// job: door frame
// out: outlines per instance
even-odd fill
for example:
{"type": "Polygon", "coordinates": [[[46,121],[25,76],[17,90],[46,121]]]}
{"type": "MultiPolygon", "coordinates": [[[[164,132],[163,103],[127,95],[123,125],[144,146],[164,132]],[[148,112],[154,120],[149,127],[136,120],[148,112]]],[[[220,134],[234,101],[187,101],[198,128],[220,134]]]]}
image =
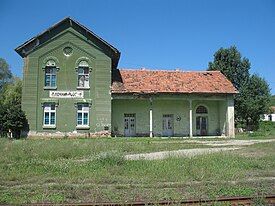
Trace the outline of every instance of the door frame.
{"type": "Polygon", "coordinates": [[[134,113],[124,113],[123,121],[124,135],[126,137],[132,137],[136,135],[136,114],[134,113]],[[128,122],[129,126],[128,124],[129,129],[127,130],[129,130],[128,134],[126,134],[125,123],[126,121],[124,120],[128,119],[128,122]],[[131,119],[134,118],[134,124],[133,133],[131,133],[131,119]]]}
{"type": "Polygon", "coordinates": [[[206,115],[197,115],[196,117],[196,135],[199,136],[207,136],[208,134],[208,116],[206,115]],[[205,133],[202,128],[202,123],[203,119],[202,121],[203,117],[206,121],[206,126],[205,133]],[[198,128],[197,125],[197,118],[200,118],[200,124],[199,122],[200,126],[199,124],[200,129],[197,129],[198,128]]]}
{"type": "Polygon", "coordinates": [[[196,106],[195,113],[195,123],[196,135],[199,136],[206,136],[208,135],[209,127],[209,108],[204,104],[200,104],[196,106]],[[203,132],[201,127],[202,125],[202,118],[206,118],[206,129],[205,133],[203,132]],[[197,125],[197,118],[200,118],[200,129],[196,129],[198,128],[197,125]]]}
{"type": "Polygon", "coordinates": [[[163,114],[162,117],[162,136],[170,137],[174,135],[174,115],[172,114],[163,114]],[[168,119],[169,118],[171,119],[171,123],[172,129],[171,128],[171,133],[170,135],[168,131],[167,134],[164,132],[164,119],[168,119]]]}

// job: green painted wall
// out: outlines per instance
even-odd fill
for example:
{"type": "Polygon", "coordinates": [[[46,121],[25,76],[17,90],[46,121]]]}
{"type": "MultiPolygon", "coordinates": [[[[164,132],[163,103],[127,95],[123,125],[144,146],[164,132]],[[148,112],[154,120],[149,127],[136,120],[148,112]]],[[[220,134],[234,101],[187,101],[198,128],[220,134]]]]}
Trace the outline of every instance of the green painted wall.
{"type": "Polygon", "coordinates": [[[99,132],[104,130],[104,127],[111,127],[111,94],[110,90],[111,84],[111,66],[112,60],[105,53],[102,49],[98,47],[86,38],[71,28],[62,31],[55,37],[39,47],[24,58],[23,79],[24,84],[23,91],[22,108],[26,113],[29,124],[30,131],[45,132],[71,132],[76,130],[76,111],[75,102],[81,103],[86,99],[92,101],[89,114],[90,129],[86,130],[80,130],[77,132],[99,132]],[[57,99],[59,103],[56,109],[56,129],[46,129],[42,127],[43,123],[43,103],[49,96],[49,90],[44,89],[44,78],[45,73],[43,69],[45,59],[51,56],[57,58],[59,70],[56,75],[57,79],[56,83],[57,87],[56,91],[64,91],[66,90],[77,91],[77,76],[76,63],[78,59],[83,57],[87,58],[91,64],[90,81],[90,89],[84,90],[84,99],[57,99]],[[63,49],[68,46],[73,49],[73,53],[69,56],[64,56],[63,49]]]}
{"type": "Polygon", "coordinates": [[[38,68],[38,62],[37,58],[28,56],[24,58],[23,73],[23,77],[22,98],[22,109],[25,113],[28,120],[29,128],[34,131],[36,130],[37,114],[37,97],[38,89],[37,85],[38,81],[37,82],[38,74],[38,69],[30,69],[33,68],[38,68]]]}
{"type": "MultiPolygon", "coordinates": [[[[193,134],[196,135],[197,135],[196,130],[196,117],[199,116],[207,116],[208,118],[208,135],[219,135],[220,127],[220,115],[219,102],[217,101],[196,100],[195,100],[192,102],[193,106],[193,134]],[[196,110],[199,105],[205,106],[207,108],[208,112],[208,114],[206,115],[196,114],[196,110]]],[[[225,105],[225,102],[224,103],[225,105]]]]}
{"type": "MultiPolygon", "coordinates": [[[[27,55],[24,59],[23,74],[23,86],[22,107],[27,116],[30,131],[39,133],[46,132],[52,133],[65,132],[98,133],[107,130],[115,135],[120,136],[124,136],[124,114],[136,114],[136,136],[149,136],[150,132],[150,103],[148,95],[142,95],[138,96],[134,95],[115,94],[111,95],[112,67],[111,51],[104,45],[100,45],[99,41],[93,42],[72,28],[65,29],[59,26],[55,34],[49,34],[52,38],[45,42],[41,40],[41,44],[27,55]],[[57,61],[58,70],[56,75],[57,79],[56,83],[57,87],[54,91],[77,91],[77,63],[79,59],[84,58],[88,60],[91,68],[90,74],[89,89],[81,89],[84,93],[84,98],[50,98],[48,93],[54,89],[44,88],[45,82],[45,71],[43,70],[47,58],[54,57],[57,61]],[[89,121],[89,129],[76,129],[76,103],[90,102],[89,121]],[[56,128],[43,128],[43,104],[51,101],[57,102],[56,115],[56,128]],[[73,51],[70,56],[64,55],[64,47],[71,47],[73,51]]],[[[169,94],[158,94],[152,95],[153,127],[153,132],[154,136],[163,136],[163,115],[173,114],[173,136],[189,136],[190,121],[189,112],[189,100],[192,99],[193,121],[193,135],[196,136],[196,108],[201,105],[205,106],[208,111],[208,135],[231,135],[234,128],[234,108],[231,101],[230,106],[227,99],[232,99],[233,95],[217,95],[169,94]]],[[[46,36],[42,36],[46,41],[46,36]]]]}
{"type": "MultiPolygon", "coordinates": [[[[154,136],[163,136],[163,115],[168,114],[173,114],[173,124],[174,136],[189,136],[189,97],[187,96],[180,97],[169,95],[171,96],[158,96],[152,97],[153,131],[154,136]]],[[[121,97],[112,99],[112,133],[118,136],[124,136],[124,113],[136,113],[136,130],[137,136],[149,136],[150,131],[150,113],[149,115],[150,107],[150,103],[149,98],[139,99],[134,99],[129,96],[124,99],[121,97]]],[[[208,135],[220,135],[225,128],[226,120],[226,110],[227,106],[226,97],[219,98],[218,100],[209,98],[205,98],[193,97],[192,104],[193,116],[192,114],[193,124],[193,135],[196,136],[196,117],[198,116],[196,113],[196,108],[201,105],[206,107],[208,111],[207,118],[208,116],[208,135]]]]}
{"type": "Polygon", "coordinates": [[[189,102],[180,100],[159,100],[153,99],[153,132],[154,136],[163,136],[163,127],[162,123],[163,115],[166,114],[173,114],[174,134],[174,136],[183,136],[181,135],[187,136],[188,133],[189,135],[189,102]],[[180,117],[181,119],[180,121],[176,121],[177,117],[180,117]]]}
{"type": "Polygon", "coordinates": [[[137,136],[149,136],[149,115],[150,103],[148,99],[128,99],[126,100],[112,100],[112,131],[114,135],[120,136],[124,136],[124,115],[125,113],[129,114],[132,113],[136,114],[136,132],[137,136]]]}

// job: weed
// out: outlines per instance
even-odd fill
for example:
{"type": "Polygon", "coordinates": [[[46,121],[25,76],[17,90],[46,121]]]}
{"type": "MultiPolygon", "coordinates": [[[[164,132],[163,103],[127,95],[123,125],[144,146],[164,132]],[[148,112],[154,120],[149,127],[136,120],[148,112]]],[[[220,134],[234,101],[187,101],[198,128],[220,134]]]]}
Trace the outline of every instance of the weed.
{"type": "Polygon", "coordinates": [[[201,155],[190,158],[181,158],[171,157],[167,159],[150,161],[142,160],[127,161],[123,158],[125,154],[144,152],[170,150],[201,147],[201,144],[179,142],[178,138],[174,140],[148,139],[137,139],[107,138],[105,139],[72,139],[32,140],[21,140],[9,141],[5,139],[0,139],[0,203],[10,204],[47,202],[54,203],[111,201],[158,200],[162,199],[171,200],[186,197],[190,198],[241,195],[264,194],[274,192],[274,182],[267,180],[260,181],[261,184],[257,184],[259,177],[271,177],[275,172],[274,151],[275,142],[250,145],[239,151],[201,155]],[[252,154],[245,157],[241,152],[252,154]]]}
{"type": "Polygon", "coordinates": [[[14,201],[14,196],[11,194],[13,193],[7,192],[2,191],[0,195],[0,203],[13,203],[14,201]]]}
{"type": "Polygon", "coordinates": [[[270,205],[265,199],[261,197],[256,197],[258,198],[254,198],[252,201],[252,205],[255,206],[266,206],[270,205]]]}
{"type": "Polygon", "coordinates": [[[104,165],[108,165],[112,166],[117,165],[122,165],[125,161],[124,157],[119,153],[118,152],[118,151],[111,150],[111,151],[102,152],[96,155],[95,157],[95,161],[96,161],[104,165]]]}

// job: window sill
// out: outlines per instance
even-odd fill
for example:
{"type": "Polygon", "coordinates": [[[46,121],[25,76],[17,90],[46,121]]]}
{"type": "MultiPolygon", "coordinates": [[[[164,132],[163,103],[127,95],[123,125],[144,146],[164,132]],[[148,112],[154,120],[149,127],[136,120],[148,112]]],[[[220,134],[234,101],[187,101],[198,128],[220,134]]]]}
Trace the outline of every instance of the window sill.
{"type": "Polygon", "coordinates": [[[90,90],[90,87],[78,87],[75,89],[80,90],[90,90]]]}
{"type": "Polygon", "coordinates": [[[56,90],[57,88],[58,87],[54,87],[44,86],[44,88],[43,86],[44,90],[56,90]]]}
{"type": "Polygon", "coordinates": [[[51,125],[43,125],[43,129],[56,129],[56,126],[55,125],[49,126],[51,125]]]}
{"type": "Polygon", "coordinates": [[[76,129],[90,129],[90,126],[76,126],[76,129]]]}

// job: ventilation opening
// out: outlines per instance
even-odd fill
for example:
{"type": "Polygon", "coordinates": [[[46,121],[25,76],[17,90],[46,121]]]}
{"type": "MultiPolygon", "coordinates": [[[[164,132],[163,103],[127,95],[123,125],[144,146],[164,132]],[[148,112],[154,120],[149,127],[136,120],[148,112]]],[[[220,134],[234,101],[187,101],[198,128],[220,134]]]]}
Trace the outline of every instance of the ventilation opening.
{"type": "Polygon", "coordinates": [[[205,76],[212,76],[212,73],[208,72],[201,73],[205,76]]]}

